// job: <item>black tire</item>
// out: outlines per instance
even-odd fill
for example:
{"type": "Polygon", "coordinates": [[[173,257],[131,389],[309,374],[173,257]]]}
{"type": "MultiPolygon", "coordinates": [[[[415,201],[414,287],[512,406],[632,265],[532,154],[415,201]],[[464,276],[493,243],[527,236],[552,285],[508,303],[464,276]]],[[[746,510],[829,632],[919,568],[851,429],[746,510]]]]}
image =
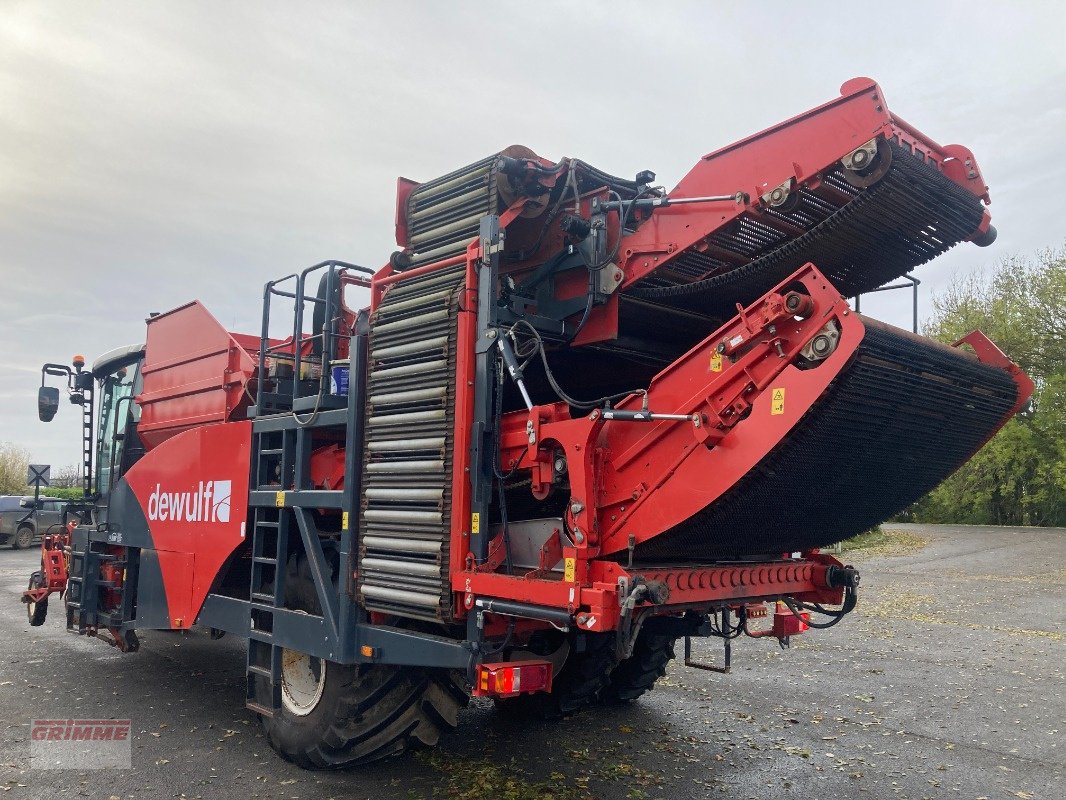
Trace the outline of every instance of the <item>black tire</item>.
{"type": "Polygon", "coordinates": [[[615,643],[614,634],[585,634],[583,651],[573,645],[565,664],[553,680],[552,691],[548,693],[541,692],[503,700],[497,703],[497,707],[502,713],[528,715],[546,719],[561,719],[577,713],[595,701],[616,664],[615,643]]]}
{"type": "Polygon", "coordinates": [[[598,695],[598,700],[605,704],[620,704],[635,700],[654,687],[655,682],[666,674],[666,666],[675,657],[674,648],[676,638],[666,635],[642,631],[638,636],[632,655],[622,661],[611,671],[608,681],[598,695]]]}
{"type": "Polygon", "coordinates": [[[12,549],[16,550],[28,548],[32,546],[35,533],[34,529],[28,525],[24,525],[18,529],[11,542],[12,549]]]}
{"type": "MultiPolygon", "coordinates": [[[[298,708],[292,700],[274,712],[273,717],[262,717],[262,725],[271,747],[284,758],[306,769],[333,769],[369,763],[419,747],[435,746],[444,731],[458,726],[458,712],[469,700],[460,676],[450,671],[385,665],[346,665],[312,658],[287,650],[310,665],[321,687],[307,705],[298,708]]],[[[316,614],[321,613],[307,559],[293,555],[286,567],[286,606],[316,614]]]]}
{"type": "MultiPolygon", "coordinates": [[[[36,627],[43,625],[46,619],[48,607],[48,598],[46,597],[38,602],[30,602],[26,603],[28,620],[30,625],[36,627]]],[[[43,574],[39,570],[30,575],[28,589],[35,589],[40,588],[45,585],[43,574]]]]}

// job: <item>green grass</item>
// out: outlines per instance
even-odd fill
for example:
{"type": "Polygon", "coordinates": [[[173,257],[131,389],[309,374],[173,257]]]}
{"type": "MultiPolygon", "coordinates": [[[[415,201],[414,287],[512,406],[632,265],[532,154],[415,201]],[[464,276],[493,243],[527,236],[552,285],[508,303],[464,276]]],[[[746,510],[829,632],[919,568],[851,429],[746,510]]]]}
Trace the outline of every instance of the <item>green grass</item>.
{"type": "Polygon", "coordinates": [[[920,551],[929,544],[929,540],[908,531],[878,527],[841,542],[842,553],[850,553],[857,557],[894,556],[905,555],[920,551]]]}
{"type": "Polygon", "coordinates": [[[883,545],[891,540],[891,536],[879,526],[846,540],[841,543],[841,549],[845,552],[856,550],[866,549],[871,547],[883,545]]]}

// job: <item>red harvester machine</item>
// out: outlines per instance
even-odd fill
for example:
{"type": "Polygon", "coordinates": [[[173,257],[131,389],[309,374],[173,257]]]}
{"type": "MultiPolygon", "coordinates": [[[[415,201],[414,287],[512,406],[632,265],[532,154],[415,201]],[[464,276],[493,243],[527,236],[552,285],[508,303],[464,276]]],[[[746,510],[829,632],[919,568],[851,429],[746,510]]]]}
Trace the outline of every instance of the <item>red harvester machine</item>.
{"type": "MultiPolygon", "coordinates": [[[[620,180],[574,158],[552,163],[517,145],[424,184],[400,179],[395,217],[398,250],[380,271],[331,260],[265,285],[261,335],[230,334],[196,301],[148,319],[146,343],[105,354],[91,368],[45,365],[44,376],[60,376],[84,414],[87,517],[45,548],[46,567],[25,592],[32,624],[43,623],[50,592],[62,591],[69,628],[134,652],[138,630],[206,628],[247,638],[247,700],[279,754],[309,768],[369,761],[437,740],[472,693],[557,717],[592,703],[630,701],[652,687],[682,639],[715,635],[728,643],[741,633],[780,639],[834,624],[855,606],[858,573],[817,549],[867,529],[912,503],[965,462],[1029,399],[1032,383],[980,332],[951,348],[862,317],[843,299],[877,288],[963,241],[992,242],[987,189],[971,152],[959,145],[941,146],[889,111],[877,83],[855,78],[827,104],[702,158],[672,192],[657,188],[651,172],[620,180]],[[370,289],[369,308],[350,307],[351,287],[370,289]],[[289,336],[275,338],[283,302],[289,336]]],[[[60,388],[41,385],[41,419],[55,415],[60,388]]]]}

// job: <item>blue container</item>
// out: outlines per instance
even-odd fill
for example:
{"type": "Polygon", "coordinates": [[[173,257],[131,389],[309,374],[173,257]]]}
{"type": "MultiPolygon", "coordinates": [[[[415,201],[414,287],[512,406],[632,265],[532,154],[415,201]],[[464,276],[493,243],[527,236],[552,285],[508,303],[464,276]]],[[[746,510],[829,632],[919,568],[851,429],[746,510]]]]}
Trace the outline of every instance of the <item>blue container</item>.
{"type": "Polygon", "coordinates": [[[335,395],[347,396],[349,388],[349,360],[339,360],[331,362],[331,393],[335,395]]]}

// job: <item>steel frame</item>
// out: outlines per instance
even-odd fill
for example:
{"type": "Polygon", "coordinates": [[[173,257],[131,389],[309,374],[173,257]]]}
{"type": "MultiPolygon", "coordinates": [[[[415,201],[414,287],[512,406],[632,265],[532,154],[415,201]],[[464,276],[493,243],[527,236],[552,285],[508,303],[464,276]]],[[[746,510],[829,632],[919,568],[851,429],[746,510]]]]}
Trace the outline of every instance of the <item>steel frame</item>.
{"type": "MultiPolygon", "coordinates": [[[[705,237],[747,212],[773,227],[776,221],[765,217],[762,197],[777,186],[820,186],[820,174],[867,141],[879,138],[894,140],[985,202],[990,204],[989,191],[972,151],[960,145],[941,145],[888,110],[881,87],[870,78],[856,78],[843,83],[840,97],[707,155],[668,193],[671,199],[716,197],[708,202],[670,206],[657,210],[650,220],[626,238],[618,260],[624,273],[623,292],[691,247],[709,249],[705,237]]],[[[986,209],[973,240],[987,233],[992,219],[986,209]]]]}

